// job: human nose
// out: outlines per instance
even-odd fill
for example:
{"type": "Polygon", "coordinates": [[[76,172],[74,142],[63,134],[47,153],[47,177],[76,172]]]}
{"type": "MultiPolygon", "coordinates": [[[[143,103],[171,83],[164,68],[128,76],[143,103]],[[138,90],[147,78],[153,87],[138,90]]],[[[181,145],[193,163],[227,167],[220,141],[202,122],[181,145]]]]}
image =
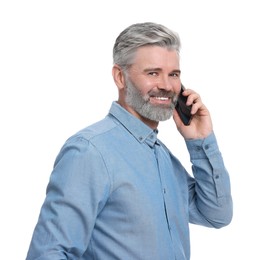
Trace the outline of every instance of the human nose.
{"type": "Polygon", "coordinates": [[[173,85],[170,78],[167,76],[162,77],[160,78],[158,83],[157,85],[158,89],[162,89],[168,91],[172,91],[173,87],[173,85]]]}

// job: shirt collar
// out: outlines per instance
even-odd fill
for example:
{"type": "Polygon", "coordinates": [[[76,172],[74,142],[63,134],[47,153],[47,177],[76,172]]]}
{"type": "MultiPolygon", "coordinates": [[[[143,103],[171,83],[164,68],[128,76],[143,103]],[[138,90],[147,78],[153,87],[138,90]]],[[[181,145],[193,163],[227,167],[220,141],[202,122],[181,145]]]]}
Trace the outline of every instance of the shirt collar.
{"type": "Polygon", "coordinates": [[[122,107],[116,102],[113,102],[109,112],[109,114],[115,117],[117,121],[125,127],[135,138],[139,143],[147,143],[150,147],[154,147],[155,144],[157,140],[157,136],[158,130],[154,130],[145,124],[139,119],[134,116],[122,107]]]}

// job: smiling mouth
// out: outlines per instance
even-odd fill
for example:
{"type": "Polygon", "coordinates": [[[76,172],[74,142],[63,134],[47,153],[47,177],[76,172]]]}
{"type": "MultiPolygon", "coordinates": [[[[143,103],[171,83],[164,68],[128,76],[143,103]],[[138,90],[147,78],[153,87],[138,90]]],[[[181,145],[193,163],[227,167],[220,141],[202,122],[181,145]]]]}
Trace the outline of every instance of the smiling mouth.
{"type": "Polygon", "coordinates": [[[168,106],[170,106],[172,102],[172,98],[171,97],[159,96],[151,96],[149,100],[150,102],[151,103],[155,105],[168,106]]]}
{"type": "Polygon", "coordinates": [[[167,107],[171,107],[174,102],[174,98],[175,96],[174,92],[170,91],[161,90],[159,91],[150,91],[148,94],[149,98],[148,98],[150,103],[156,106],[167,107]]]}
{"type": "Polygon", "coordinates": [[[152,97],[158,100],[165,101],[169,100],[171,98],[167,97],[152,97]]]}

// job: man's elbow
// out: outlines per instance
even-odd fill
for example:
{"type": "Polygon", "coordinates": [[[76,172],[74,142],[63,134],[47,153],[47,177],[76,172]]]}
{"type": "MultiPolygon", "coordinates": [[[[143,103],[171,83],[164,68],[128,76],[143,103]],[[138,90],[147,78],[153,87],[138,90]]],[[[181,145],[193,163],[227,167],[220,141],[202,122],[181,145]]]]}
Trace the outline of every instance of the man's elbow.
{"type": "Polygon", "coordinates": [[[219,209],[218,217],[211,221],[211,223],[213,227],[218,229],[221,228],[228,226],[232,221],[233,215],[233,204],[231,199],[227,200],[223,201],[224,202],[220,204],[219,209]]]}

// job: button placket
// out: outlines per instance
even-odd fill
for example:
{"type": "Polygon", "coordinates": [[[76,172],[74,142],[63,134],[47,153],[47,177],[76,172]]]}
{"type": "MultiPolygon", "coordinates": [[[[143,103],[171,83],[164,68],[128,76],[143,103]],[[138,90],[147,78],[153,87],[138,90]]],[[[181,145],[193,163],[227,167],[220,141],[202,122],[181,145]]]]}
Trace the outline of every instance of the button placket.
{"type": "Polygon", "coordinates": [[[163,173],[165,173],[167,168],[162,164],[166,161],[165,160],[164,155],[162,149],[163,149],[161,145],[160,144],[156,142],[155,145],[155,151],[158,168],[158,171],[160,180],[161,188],[164,204],[165,217],[167,222],[168,228],[171,237],[171,234],[170,221],[168,217],[167,200],[167,189],[164,182],[163,177],[163,173]]]}

